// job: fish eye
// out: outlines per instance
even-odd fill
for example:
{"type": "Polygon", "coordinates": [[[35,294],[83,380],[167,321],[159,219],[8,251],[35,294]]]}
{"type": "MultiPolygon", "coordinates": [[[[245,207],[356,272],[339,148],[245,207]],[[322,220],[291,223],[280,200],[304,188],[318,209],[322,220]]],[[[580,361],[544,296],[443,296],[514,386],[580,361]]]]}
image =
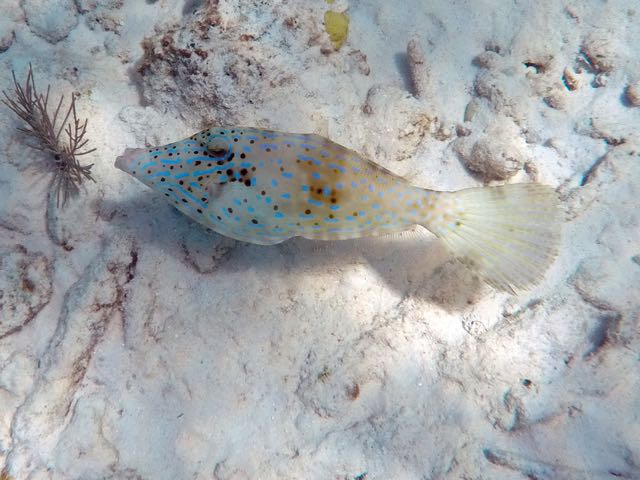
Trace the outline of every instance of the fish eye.
{"type": "Polygon", "coordinates": [[[213,142],[207,145],[207,150],[212,157],[224,157],[229,153],[229,149],[225,143],[219,142],[213,142]]]}

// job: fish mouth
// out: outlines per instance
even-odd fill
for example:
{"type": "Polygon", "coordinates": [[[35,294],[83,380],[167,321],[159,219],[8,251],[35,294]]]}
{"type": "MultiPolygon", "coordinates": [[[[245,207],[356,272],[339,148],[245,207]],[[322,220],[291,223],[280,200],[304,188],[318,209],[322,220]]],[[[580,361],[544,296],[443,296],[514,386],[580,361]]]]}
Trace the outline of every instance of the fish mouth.
{"type": "Polygon", "coordinates": [[[131,173],[133,162],[138,158],[141,153],[145,152],[145,149],[141,148],[126,148],[122,155],[118,156],[115,161],[115,167],[127,173],[131,173]]]}

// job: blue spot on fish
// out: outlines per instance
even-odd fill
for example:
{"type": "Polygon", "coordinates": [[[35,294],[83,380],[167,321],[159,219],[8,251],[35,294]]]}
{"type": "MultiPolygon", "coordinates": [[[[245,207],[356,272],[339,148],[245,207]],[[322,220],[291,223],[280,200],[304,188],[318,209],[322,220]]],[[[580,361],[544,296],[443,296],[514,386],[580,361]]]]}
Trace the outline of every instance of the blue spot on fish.
{"type": "Polygon", "coordinates": [[[204,162],[211,162],[211,158],[206,156],[196,156],[188,159],[187,162],[189,164],[193,163],[197,161],[204,162]]]}
{"type": "MultiPolygon", "coordinates": [[[[192,172],[193,176],[198,176],[205,175],[218,171],[222,171],[228,169],[226,168],[231,168],[234,166],[232,161],[232,163],[230,163],[225,166],[219,166],[203,170],[196,170],[192,172]]],[[[175,178],[178,178],[177,174],[175,178]]]]}
{"type": "Polygon", "coordinates": [[[330,163],[328,166],[331,168],[338,170],[343,173],[347,172],[346,171],[346,169],[342,166],[334,163],[330,163]]]}

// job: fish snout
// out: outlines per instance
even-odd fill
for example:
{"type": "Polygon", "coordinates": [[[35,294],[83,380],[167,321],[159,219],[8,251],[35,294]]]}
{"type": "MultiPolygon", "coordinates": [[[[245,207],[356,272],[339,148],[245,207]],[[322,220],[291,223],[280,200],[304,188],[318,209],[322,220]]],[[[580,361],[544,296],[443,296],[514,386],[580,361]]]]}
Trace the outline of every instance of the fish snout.
{"type": "Polygon", "coordinates": [[[117,157],[115,163],[115,167],[127,173],[131,173],[134,166],[134,162],[139,159],[141,155],[145,153],[146,150],[143,148],[126,148],[122,155],[117,157]]]}

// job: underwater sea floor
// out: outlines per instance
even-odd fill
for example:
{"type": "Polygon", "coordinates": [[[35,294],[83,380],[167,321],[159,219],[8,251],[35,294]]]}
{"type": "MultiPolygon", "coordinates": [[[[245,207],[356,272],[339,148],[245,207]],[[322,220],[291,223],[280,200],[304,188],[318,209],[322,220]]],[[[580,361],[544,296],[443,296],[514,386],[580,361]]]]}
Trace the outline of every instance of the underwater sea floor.
{"type": "Polygon", "coordinates": [[[585,479],[640,478],[640,157],[640,8],[636,1],[442,2],[334,1],[3,0],[0,27],[0,88],[12,92],[12,69],[22,82],[31,62],[39,90],[76,97],[78,116],[87,119],[90,154],[79,158],[96,180],[82,182],[81,193],[59,208],[51,182],[51,156],[28,147],[19,119],[2,104],[0,123],[0,465],[2,479],[585,479]],[[560,255],[539,286],[515,295],[492,289],[468,274],[436,240],[420,229],[393,237],[320,243],[296,239],[271,247],[246,244],[209,232],[176,211],[166,200],[113,166],[124,148],[166,144],[213,125],[240,125],[327,136],[426,188],[448,190],[499,183],[536,181],[557,187],[564,218],[560,255]]]}

